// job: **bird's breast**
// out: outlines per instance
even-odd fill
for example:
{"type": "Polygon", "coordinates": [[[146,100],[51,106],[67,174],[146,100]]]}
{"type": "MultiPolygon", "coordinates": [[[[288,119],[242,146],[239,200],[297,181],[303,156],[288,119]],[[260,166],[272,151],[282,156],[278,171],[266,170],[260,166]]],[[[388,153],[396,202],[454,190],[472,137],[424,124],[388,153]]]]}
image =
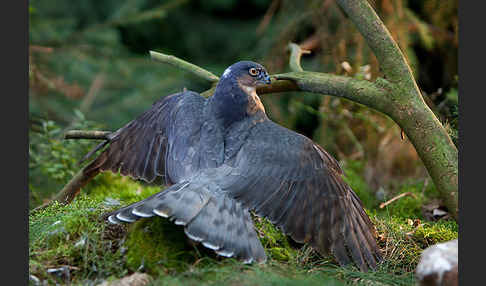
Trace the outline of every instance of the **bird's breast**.
{"type": "Polygon", "coordinates": [[[265,109],[261,101],[256,92],[256,87],[254,86],[250,86],[245,84],[245,81],[242,80],[237,82],[239,87],[247,96],[248,101],[246,109],[246,113],[250,116],[251,116],[259,112],[261,112],[265,113],[265,109]]]}
{"type": "Polygon", "coordinates": [[[253,92],[248,95],[249,100],[247,108],[247,114],[249,115],[253,115],[259,112],[261,112],[265,113],[265,109],[262,103],[255,90],[253,90],[253,92]]]}

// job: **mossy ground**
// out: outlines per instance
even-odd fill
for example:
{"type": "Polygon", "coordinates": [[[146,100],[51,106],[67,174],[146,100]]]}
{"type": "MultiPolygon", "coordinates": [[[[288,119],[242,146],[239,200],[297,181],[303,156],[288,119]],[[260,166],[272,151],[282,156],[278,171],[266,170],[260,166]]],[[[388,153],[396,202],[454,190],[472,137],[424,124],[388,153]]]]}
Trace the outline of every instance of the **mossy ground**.
{"type": "Polygon", "coordinates": [[[375,272],[361,273],[354,267],[338,267],[332,257],[323,257],[307,246],[297,244],[283,234],[265,219],[254,217],[256,229],[270,259],[265,265],[244,265],[234,259],[218,257],[211,251],[188,240],[183,233],[183,229],[162,218],[143,219],[133,224],[111,225],[101,218],[104,213],[144,198],[160,190],[159,186],[148,186],[125,177],[105,172],[86,187],[83,192],[68,206],[56,204],[31,214],[29,218],[29,250],[30,254],[29,273],[40,280],[46,280],[50,283],[93,284],[122,277],[135,271],[146,272],[154,278],[151,285],[198,285],[202,284],[259,285],[411,285],[415,283],[413,272],[423,249],[431,244],[458,238],[458,225],[453,221],[424,222],[419,207],[434,195],[433,185],[423,189],[423,181],[404,183],[400,191],[409,191],[417,196],[402,198],[382,210],[377,207],[378,203],[358,173],[359,165],[351,166],[346,172],[347,180],[360,196],[378,230],[379,242],[385,257],[384,261],[375,272]]]}

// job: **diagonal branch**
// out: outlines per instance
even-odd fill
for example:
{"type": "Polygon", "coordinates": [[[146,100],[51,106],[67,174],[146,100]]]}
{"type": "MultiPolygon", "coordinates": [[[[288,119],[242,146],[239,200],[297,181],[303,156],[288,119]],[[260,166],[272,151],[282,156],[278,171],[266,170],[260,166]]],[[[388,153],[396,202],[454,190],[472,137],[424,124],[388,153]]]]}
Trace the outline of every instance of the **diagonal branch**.
{"type": "Polygon", "coordinates": [[[213,84],[219,82],[219,77],[208,71],[198,66],[183,60],[174,56],[161,53],[153,51],[149,51],[150,55],[152,59],[163,63],[168,64],[185,71],[191,73],[197,77],[208,81],[213,84]]]}

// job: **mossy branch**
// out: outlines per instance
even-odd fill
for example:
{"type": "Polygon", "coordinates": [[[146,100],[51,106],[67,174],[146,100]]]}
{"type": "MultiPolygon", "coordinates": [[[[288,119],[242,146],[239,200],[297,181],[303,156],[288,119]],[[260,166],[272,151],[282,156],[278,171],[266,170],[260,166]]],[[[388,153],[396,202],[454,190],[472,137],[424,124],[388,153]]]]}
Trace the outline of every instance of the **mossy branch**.
{"type": "Polygon", "coordinates": [[[208,71],[198,66],[183,60],[174,56],[161,53],[153,51],[149,51],[150,55],[152,59],[163,63],[168,64],[185,71],[191,73],[197,77],[205,80],[211,83],[211,84],[219,82],[219,77],[208,71]]]}
{"type": "Polygon", "coordinates": [[[365,80],[361,80],[349,77],[317,72],[303,71],[299,72],[292,72],[274,75],[277,80],[288,80],[295,83],[298,91],[302,91],[335,96],[345,98],[353,101],[381,111],[385,108],[384,96],[388,91],[384,88],[377,86],[373,83],[365,80]]]}

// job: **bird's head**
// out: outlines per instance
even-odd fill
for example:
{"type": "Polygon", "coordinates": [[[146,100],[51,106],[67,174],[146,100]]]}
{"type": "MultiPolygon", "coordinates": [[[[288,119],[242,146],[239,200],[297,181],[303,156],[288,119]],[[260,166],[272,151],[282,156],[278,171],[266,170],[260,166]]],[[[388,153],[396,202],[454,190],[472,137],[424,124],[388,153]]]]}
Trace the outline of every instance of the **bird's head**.
{"type": "Polygon", "coordinates": [[[211,103],[215,116],[223,120],[224,126],[229,126],[234,122],[239,121],[249,116],[265,116],[265,109],[256,92],[256,87],[261,84],[270,84],[271,80],[265,68],[260,64],[250,61],[240,61],[227,68],[222,75],[216,87],[214,94],[211,98],[211,103]]]}
{"type": "Polygon", "coordinates": [[[241,86],[250,88],[254,88],[258,85],[263,84],[270,84],[271,82],[270,78],[265,68],[261,65],[257,63],[250,61],[241,61],[232,65],[226,69],[221,77],[221,81],[232,80],[236,80],[241,86]]]}

